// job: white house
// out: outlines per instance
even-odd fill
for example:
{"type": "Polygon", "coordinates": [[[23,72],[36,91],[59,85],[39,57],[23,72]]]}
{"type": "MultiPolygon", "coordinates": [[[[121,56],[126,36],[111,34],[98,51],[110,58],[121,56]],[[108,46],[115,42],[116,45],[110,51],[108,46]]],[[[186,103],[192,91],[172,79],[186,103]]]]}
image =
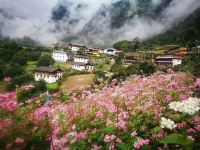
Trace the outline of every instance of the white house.
{"type": "Polygon", "coordinates": [[[159,55],[161,56],[157,56],[155,60],[155,63],[159,65],[170,66],[174,67],[174,66],[182,64],[182,59],[175,56],[169,55],[159,55]]]}
{"type": "Polygon", "coordinates": [[[80,45],[70,44],[69,47],[71,51],[76,52],[82,49],[85,51],[87,50],[87,47],[80,45]]]}
{"type": "Polygon", "coordinates": [[[65,53],[63,49],[62,49],[58,51],[54,51],[52,55],[52,58],[56,61],[66,62],[69,58],[69,57],[66,52],[65,53]]]}
{"type": "Polygon", "coordinates": [[[110,55],[116,55],[117,51],[116,49],[112,48],[106,48],[105,50],[104,48],[104,53],[110,55]]]}
{"type": "Polygon", "coordinates": [[[182,59],[178,58],[174,58],[172,61],[172,66],[181,65],[182,63],[182,59]]]}
{"type": "Polygon", "coordinates": [[[91,65],[83,63],[74,62],[73,64],[72,62],[72,69],[80,71],[92,72],[94,69],[95,68],[91,65]]]}
{"type": "Polygon", "coordinates": [[[38,81],[43,80],[48,83],[53,83],[60,79],[63,75],[63,71],[61,69],[57,69],[49,67],[40,67],[35,70],[36,71],[35,74],[35,81],[38,81]]]}
{"type": "Polygon", "coordinates": [[[89,61],[89,57],[87,56],[81,55],[78,55],[74,56],[74,62],[79,63],[83,63],[87,64],[89,61]]]}
{"type": "Polygon", "coordinates": [[[92,72],[94,69],[94,67],[93,66],[89,64],[89,58],[90,57],[81,55],[78,55],[74,56],[74,62],[72,64],[72,69],[80,71],[92,72]]]}

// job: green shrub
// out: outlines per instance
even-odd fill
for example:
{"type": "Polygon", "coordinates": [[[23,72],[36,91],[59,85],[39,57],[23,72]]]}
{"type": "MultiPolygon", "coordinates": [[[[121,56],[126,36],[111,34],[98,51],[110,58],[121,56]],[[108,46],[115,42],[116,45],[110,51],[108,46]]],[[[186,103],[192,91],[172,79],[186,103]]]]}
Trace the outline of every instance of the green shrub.
{"type": "Polygon", "coordinates": [[[53,59],[50,55],[45,55],[41,57],[40,58],[38,61],[38,66],[47,66],[47,67],[54,64],[55,61],[53,59]]]}
{"type": "Polygon", "coordinates": [[[51,93],[52,92],[58,91],[59,86],[57,82],[55,83],[53,83],[47,84],[47,91],[48,89],[51,93]]]}
{"type": "Polygon", "coordinates": [[[152,64],[147,63],[149,62],[143,62],[145,63],[141,63],[139,66],[140,75],[141,74],[149,75],[155,72],[156,70],[154,65],[152,64]]]}
{"type": "Polygon", "coordinates": [[[62,92],[61,95],[61,100],[63,103],[68,101],[70,98],[69,94],[65,92],[62,92]]]}
{"type": "Polygon", "coordinates": [[[11,83],[7,85],[6,89],[9,91],[15,90],[15,89],[17,85],[20,86],[26,83],[32,83],[34,80],[33,76],[28,74],[24,74],[24,75],[17,76],[13,78],[11,83]]]}
{"type": "Polygon", "coordinates": [[[6,75],[12,77],[21,76],[19,75],[23,74],[24,70],[19,64],[12,64],[14,65],[9,66],[7,70],[6,71],[6,75]]]}
{"type": "Polygon", "coordinates": [[[40,81],[34,83],[36,84],[34,84],[38,92],[45,92],[47,90],[46,83],[44,80],[40,80],[40,81]]]}

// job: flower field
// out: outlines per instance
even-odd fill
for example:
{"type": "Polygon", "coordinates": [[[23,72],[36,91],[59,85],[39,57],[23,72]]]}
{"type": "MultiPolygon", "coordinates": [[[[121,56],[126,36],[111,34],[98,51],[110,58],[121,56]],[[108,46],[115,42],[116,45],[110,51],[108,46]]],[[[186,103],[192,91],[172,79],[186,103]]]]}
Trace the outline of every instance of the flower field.
{"type": "Polygon", "coordinates": [[[8,93],[0,95],[0,149],[42,149],[61,150],[78,149],[82,150],[86,149],[91,150],[110,149],[124,150],[141,149],[148,150],[179,149],[200,149],[200,99],[196,98],[195,92],[200,89],[200,79],[195,80],[193,76],[183,73],[176,73],[170,72],[166,74],[160,72],[147,77],[135,76],[129,77],[126,81],[119,83],[113,79],[112,84],[105,86],[102,90],[93,89],[71,94],[68,102],[61,103],[59,94],[54,94],[52,99],[49,103],[45,103],[44,96],[31,99],[23,103],[17,100],[16,93],[8,93]]]}

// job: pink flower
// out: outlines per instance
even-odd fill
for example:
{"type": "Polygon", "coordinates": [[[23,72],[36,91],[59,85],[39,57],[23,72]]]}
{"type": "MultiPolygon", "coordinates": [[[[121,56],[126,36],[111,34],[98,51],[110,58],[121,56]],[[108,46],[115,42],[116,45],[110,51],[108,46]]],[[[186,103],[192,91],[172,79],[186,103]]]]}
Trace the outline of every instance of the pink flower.
{"type": "Polygon", "coordinates": [[[116,140],[117,143],[122,143],[122,140],[118,138],[116,140]]]}
{"type": "Polygon", "coordinates": [[[123,119],[127,119],[129,116],[128,112],[123,112],[119,114],[118,117],[119,118],[123,119]]]}
{"type": "Polygon", "coordinates": [[[24,143],[24,139],[20,138],[16,138],[15,143],[21,143],[19,144],[24,143]]]}
{"type": "Polygon", "coordinates": [[[139,149],[143,146],[146,145],[147,145],[149,144],[149,140],[147,139],[140,139],[134,143],[134,148],[139,149]]]}
{"type": "Polygon", "coordinates": [[[5,77],[4,80],[5,82],[9,82],[13,79],[10,77],[5,77]]]}
{"type": "Polygon", "coordinates": [[[81,132],[77,135],[77,139],[79,139],[79,140],[84,138],[85,136],[85,132],[81,132]]]}
{"type": "Polygon", "coordinates": [[[29,85],[24,85],[21,87],[20,88],[25,91],[28,91],[35,88],[35,86],[31,84],[27,84],[29,85]]]}
{"type": "Polygon", "coordinates": [[[11,149],[11,148],[13,145],[13,143],[10,143],[6,145],[6,149],[11,149]]]}
{"type": "Polygon", "coordinates": [[[112,114],[116,112],[117,110],[115,105],[113,104],[111,104],[107,106],[108,111],[112,114]]]}
{"type": "Polygon", "coordinates": [[[11,92],[11,93],[0,94],[0,108],[1,108],[7,111],[11,111],[11,112],[16,110],[17,108],[17,101],[16,97],[17,97],[15,92],[11,92]]]}
{"type": "Polygon", "coordinates": [[[109,147],[109,150],[115,150],[115,146],[114,143],[111,143],[109,147]]]}
{"type": "Polygon", "coordinates": [[[17,102],[15,101],[9,101],[11,102],[7,102],[4,106],[5,109],[9,111],[13,111],[16,110],[17,106],[17,102]]]}
{"type": "Polygon", "coordinates": [[[100,119],[103,119],[104,116],[102,112],[100,111],[99,110],[96,114],[96,117],[100,119]]]}
{"type": "Polygon", "coordinates": [[[187,136],[187,139],[194,141],[196,140],[191,136],[187,136]]]}
{"type": "Polygon", "coordinates": [[[186,122],[181,122],[183,123],[178,123],[176,124],[178,129],[181,129],[186,127],[186,122]]]}
{"type": "Polygon", "coordinates": [[[104,142],[108,143],[109,142],[111,141],[110,138],[109,134],[108,136],[107,134],[104,138],[104,142]]]}
{"type": "Polygon", "coordinates": [[[108,143],[109,142],[113,141],[116,137],[115,135],[111,135],[110,137],[110,135],[106,135],[104,138],[104,142],[108,143]]]}
{"type": "Polygon", "coordinates": [[[131,137],[133,137],[137,135],[137,133],[138,132],[134,131],[131,133],[131,137]]]}
{"type": "Polygon", "coordinates": [[[193,84],[197,87],[200,87],[200,78],[197,78],[195,84],[193,84]]]}
{"type": "Polygon", "coordinates": [[[195,126],[195,128],[199,133],[200,131],[200,125],[196,125],[198,126],[195,126]]]}
{"type": "Polygon", "coordinates": [[[95,133],[99,130],[95,128],[94,128],[92,132],[93,133],[95,133]]]}
{"type": "Polygon", "coordinates": [[[113,122],[112,121],[108,119],[106,122],[106,126],[108,126],[112,124],[113,122]]]}
{"type": "Polygon", "coordinates": [[[186,130],[188,131],[186,132],[190,133],[194,133],[196,131],[192,128],[190,128],[186,130]]]}
{"type": "Polygon", "coordinates": [[[76,125],[73,125],[72,128],[72,130],[76,130],[76,125]]]}
{"type": "Polygon", "coordinates": [[[97,145],[93,145],[93,150],[101,150],[102,147],[97,145]]]}
{"type": "Polygon", "coordinates": [[[180,97],[182,101],[186,101],[188,98],[188,96],[186,95],[181,95],[180,97]]]}
{"type": "Polygon", "coordinates": [[[47,106],[43,106],[43,107],[36,109],[34,113],[36,123],[37,122],[41,121],[46,117],[44,116],[48,116],[50,112],[51,109],[47,106]]]}
{"type": "Polygon", "coordinates": [[[7,118],[8,119],[5,119],[1,121],[0,122],[0,130],[1,130],[12,124],[12,120],[7,118]]]}

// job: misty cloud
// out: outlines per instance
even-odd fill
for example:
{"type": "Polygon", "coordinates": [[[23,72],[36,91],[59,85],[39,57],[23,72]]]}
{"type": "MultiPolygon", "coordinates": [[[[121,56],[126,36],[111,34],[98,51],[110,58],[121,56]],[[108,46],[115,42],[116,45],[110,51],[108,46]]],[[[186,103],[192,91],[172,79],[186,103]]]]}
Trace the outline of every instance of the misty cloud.
{"type": "MultiPolygon", "coordinates": [[[[132,40],[136,37],[140,37],[141,39],[145,39],[165,31],[186,17],[200,7],[200,0],[172,0],[168,7],[163,10],[159,17],[155,19],[138,16],[136,15],[131,19],[119,28],[110,28],[111,20],[111,15],[108,10],[110,9],[112,4],[120,0],[0,0],[0,32],[3,36],[7,36],[14,38],[28,36],[44,44],[49,45],[58,41],[69,38],[73,39],[72,42],[93,45],[109,45],[109,43],[125,39],[132,40]],[[64,15],[56,20],[52,19],[52,11],[55,11],[62,4],[67,10],[69,15],[64,15]],[[101,15],[97,15],[101,8],[106,10],[101,12],[101,15]]],[[[137,8],[137,0],[130,0],[131,4],[131,11],[137,8]]],[[[162,0],[152,0],[152,7],[155,7],[164,1],[162,0]]]]}
{"type": "Polygon", "coordinates": [[[117,34],[118,34],[122,35],[117,37],[119,38],[116,40],[121,40],[125,39],[129,40],[134,38],[136,37],[140,37],[141,39],[145,39],[153,36],[157,34],[161,33],[165,31],[171,27],[184,19],[193,12],[200,7],[200,1],[198,0],[180,0],[173,0],[170,4],[163,12],[158,19],[153,20],[145,18],[138,18],[131,21],[131,23],[127,24],[120,29],[114,32],[117,34]]]}

